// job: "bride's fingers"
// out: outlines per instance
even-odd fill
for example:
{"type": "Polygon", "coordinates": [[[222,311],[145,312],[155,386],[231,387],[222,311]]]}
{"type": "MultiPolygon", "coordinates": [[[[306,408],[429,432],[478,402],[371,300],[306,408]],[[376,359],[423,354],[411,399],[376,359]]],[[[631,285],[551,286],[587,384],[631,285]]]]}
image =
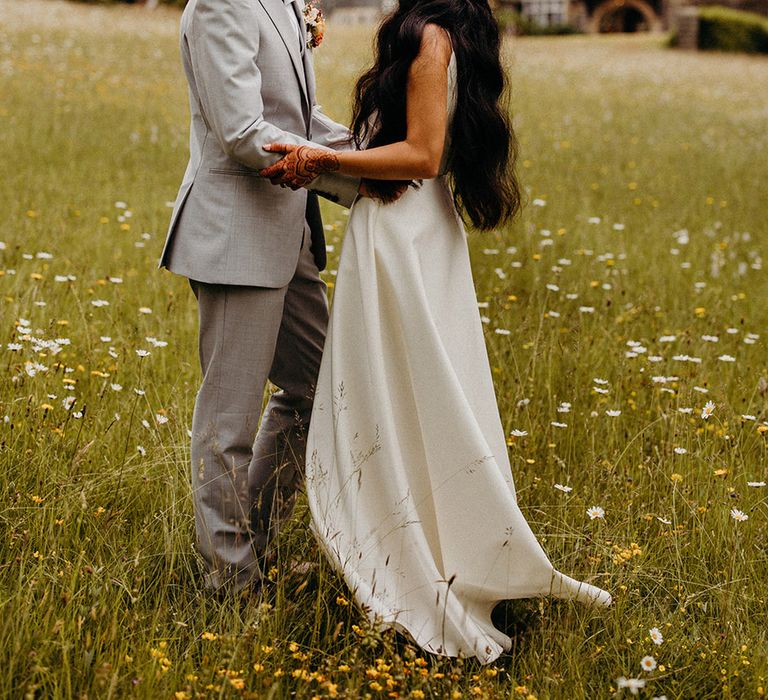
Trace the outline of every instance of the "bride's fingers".
{"type": "Polygon", "coordinates": [[[266,150],[270,152],[289,153],[296,150],[298,148],[296,145],[292,144],[270,143],[263,146],[264,150],[266,150]]]}
{"type": "Polygon", "coordinates": [[[278,161],[278,162],[270,166],[259,171],[259,175],[263,177],[271,179],[280,175],[281,175],[284,169],[281,165],[282,161],[278,161]]]}
{"type": "Polygon", "coordinates": [[[270,166],[259,171],[260,176],[267,178],[271,178],[285,175],[289,169],[289,162],[292,157],[290,154],[286,154],[283,158],[270,166]]]}

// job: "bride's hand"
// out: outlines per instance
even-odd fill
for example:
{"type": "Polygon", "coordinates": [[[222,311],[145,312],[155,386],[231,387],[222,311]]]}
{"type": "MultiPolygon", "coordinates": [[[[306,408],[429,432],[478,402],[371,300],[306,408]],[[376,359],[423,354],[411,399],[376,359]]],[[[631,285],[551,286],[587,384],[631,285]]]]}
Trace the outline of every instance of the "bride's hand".
{"type": "Polygon", "coordinates": [[[336,171],[339,167],[338,159],[335,153],[329,150],[291,144],[266,144],[263,149],[271,152],[285,154],[283,158],[271,166],[260,171],[261,176],[269,179],[275,185],[287,186],[294,190],[301,188],[312,182],[318,176],[324,173],[336,171]]]}

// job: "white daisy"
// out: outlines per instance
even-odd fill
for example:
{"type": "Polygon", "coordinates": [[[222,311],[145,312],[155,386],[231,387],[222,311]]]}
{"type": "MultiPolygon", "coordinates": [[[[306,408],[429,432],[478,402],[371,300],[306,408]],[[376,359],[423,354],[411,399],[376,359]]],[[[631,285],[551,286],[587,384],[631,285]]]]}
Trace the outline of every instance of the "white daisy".
{"type": "Polygon", "coordinates": [[[701,415],[702,419],[708,419],[712,415],[714,411],[716,406],[714,402],[710,400],[705,405],[702,410],[701,415]]]}
{"type": "Polygon", "coordinates": [[[642,658],[640,663],[643,670],[647,672],[651,672],[657,668],[657,662],[653,656],[648,655],[642,658]]]}
{"type": "Polygon", "coordinates": [[[733,508],[730,512],[731,517],[737,521],[742,522],[748,520],[749,516],[745,513],[739,509],[733,508]]]}
{"type": "Polygon", "coordinates": [[[664,642],[663,636],[661,632],[658,627],[654,627],[649,630],[650,637],[654,644],[660,645],[664,642]]]}
{"type": "Polygon", "coordinates": [[[593,506],[588,508],[586,512],[591,520],[598,519],[603,519],[605,516],[605,511],[602,507],[598,506],[593,506]]]}

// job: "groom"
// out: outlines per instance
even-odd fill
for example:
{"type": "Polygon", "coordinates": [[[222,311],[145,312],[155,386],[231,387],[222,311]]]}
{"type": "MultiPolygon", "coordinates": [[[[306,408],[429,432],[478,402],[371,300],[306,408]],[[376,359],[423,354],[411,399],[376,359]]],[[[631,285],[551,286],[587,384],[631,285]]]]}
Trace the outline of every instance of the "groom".
{"type": "Polygon", "coordinates": [[[260,585],[266,550],[277,524],[289,513],[303,470],[306,433],[328,320],[326,288],[318,273],[325,267],[325,244],[317,194],[350,207],[358,191],[358,180],[331,174],[319,177],[305,189],[279,188],[257,174],[280,158],[261,148],[269,142],[307,144],[335,149],[351,147],[348,129],[327,118],[315,103],[315,83],[301,0],[190,0],[181,18],[181,54],[189,89],[191,119],[190,158],[175,204],[160,265],[189,279],[199,307],[199,350],[203,378],[194,409],[191,446],[193,498],[197,543],[206,565],[205,587],[222,593],[260,585]],[[269,397],[260,426],[259,421],[267,379],[281,389],[269,397]]]}

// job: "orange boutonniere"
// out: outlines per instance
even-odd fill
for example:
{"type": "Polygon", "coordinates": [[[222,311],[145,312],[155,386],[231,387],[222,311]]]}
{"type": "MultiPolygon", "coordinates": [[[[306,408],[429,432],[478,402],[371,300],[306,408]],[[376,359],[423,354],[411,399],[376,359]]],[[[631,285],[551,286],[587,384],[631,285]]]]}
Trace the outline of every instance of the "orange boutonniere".
{"type": "Polygon", "coordinates": [[[325,16],[315,0],[311,0],[305,4],[303,11],[304,20],[306,25],[307,44],[307,48],[312,49],[316,48],[322,43],[325,29],[325,16]]]}

